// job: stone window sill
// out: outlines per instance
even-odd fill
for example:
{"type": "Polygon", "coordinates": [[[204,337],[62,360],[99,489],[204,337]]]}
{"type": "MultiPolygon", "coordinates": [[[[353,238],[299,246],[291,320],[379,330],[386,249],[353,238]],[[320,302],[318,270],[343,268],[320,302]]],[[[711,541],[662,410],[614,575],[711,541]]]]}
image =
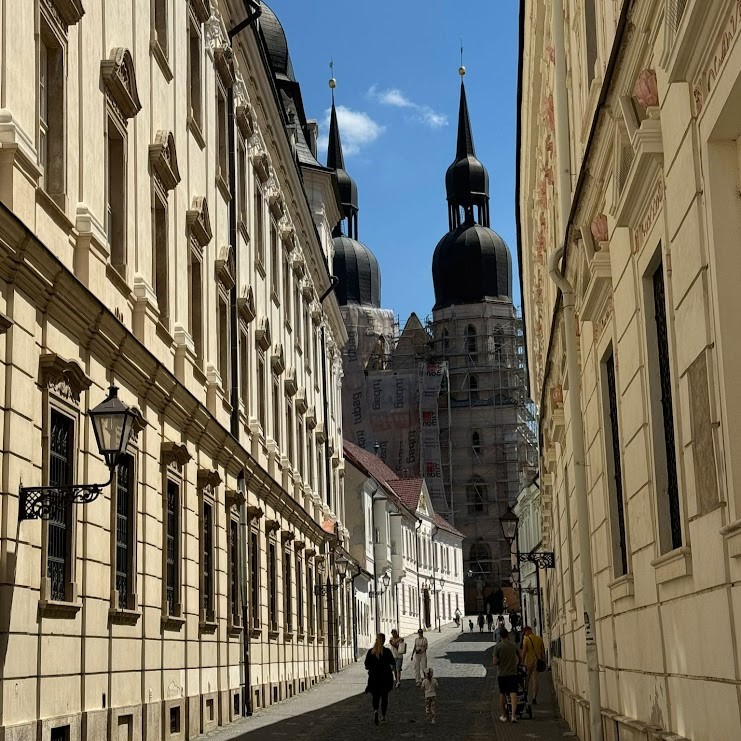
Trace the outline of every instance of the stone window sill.
{"type": "Polygon", "coordinates": [[[241,234],[245,242],[250,243],[250,236],[248,226],[244,216],[239,219],[238,227],[241,234]]]}
{"type": "Polygon", "coordinates": [[[211,634],[216,632],[218,625],[217,621],[207,620],[200,620],[199,626],[201,633],[211,634]]]}
{"type": "Polygon", "coordinates": [[[681,546],[651,561],[651,564],[655,570],[656,580],[657,584],[666,583],[670,581],[692,575],[692,567],[691,548],[688,546],[681,546]]]}
{"type": "Polygon", "coordinates": [[[136,609],[118,608],[109,608],[109,619],[111,623],[127,624],[132,625],[137,623],[142,614],[140,610],[136,609]]]}
{"type": "Polygon", "coordinates": [[[289,642],[293,640],[294,636],[293,632],[291,630],[288,630],[284,631],[284,641],[289,642]]]}
{"type": "Polygon", "coordinates": [[[254,265],[256,270],[263,279],[266,275],[266,270],[264,266],[264,262],[262,257],[259,253],[255,258],[255,262],[254,265]]]}
{"type": "Polygon", "coordinates": [[[49,617],[68,618],[75,617],[82,607],[82,601],[76,601],[72,602],[52,600],[39,600],[39,609],[45,617],[49,617]]]}
{"type": "Polygon", "coordinates": [[[260,638],[262,635],[262,628],[260,627],[252,627],[249,632],[251,638],[260,638]]]}
{"type": "Polygon", "coordinates": [[[241,623],[237,623],[230,621],[228,625],[228,632],[233,635],[240,635],[243,631],[243,627],[241,623]]]}
{"type": "Polygon", "coordinates": [[[736,521],[727,525],[720,529],[720,533],[726,541],[728,550],[729,557],[734,558],[741,558],[741,520],[736,520],[736,521]]]}
{"type": "Polygon", "coordinates": [[[167,55],[156,38],[150,41],[150,52],[157,62],[168,84],[173,78],[173,74],[168,61],[167,55]]]}
{"type": "Polygon", "coordinates": [[[193,117],[192,115],[188,115],[187,124],[188,128],[192,134],[196,141],[200,149],[204,149],[206,144],[200,127],[197,121],[193,117]]]}
{"type": "Polygon", "coordinates": [[[232,197],[231,191],[229,185],[224,177],[220,171],[216,178],[216,185],[224,199],[228,202],[227,203],[231,201],[232,197]]]}
{"type": "Polygon", "coordinates": [[[280,636],[280,631],[276,629],[272,629],[268,631],[268,638],[271,639],[278,639],[280,636]]]}
{"type": "Polygon", "coordinates": [[[180,631],[185,622],[185,618],[175,615],[166,614],[162,616],[161,623],[164,630],[180,631]]]}
{"type": "Polygon", "coordinates": [[[634,596],[634,579],[632,573],[628,573],[617,578],[608,584],[608,588],[610,592],[611,600],[614,602],[630,597],[634,596]]]}

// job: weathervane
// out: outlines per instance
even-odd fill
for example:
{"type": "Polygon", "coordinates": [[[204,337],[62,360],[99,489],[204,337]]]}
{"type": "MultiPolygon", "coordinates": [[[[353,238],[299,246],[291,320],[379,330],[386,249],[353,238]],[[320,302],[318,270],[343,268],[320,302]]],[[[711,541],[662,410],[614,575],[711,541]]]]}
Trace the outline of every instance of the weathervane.
{"type": "Polygon", "coordinates": [[[334,76],[334,65],[332,57],[329,64],[330,70],[329,88],[332,90],[332,99],[334,102],[334,90],[336,87],[337,82],[334,76]]]}
{"type": "Polygon", "coordinates": [[[464,49],[462,39],[462,35],[460,38],[460,64],[458,72],[461,77],[465,76],[466,72],[466,68],[463,64],[463,57],[464,49]]]}

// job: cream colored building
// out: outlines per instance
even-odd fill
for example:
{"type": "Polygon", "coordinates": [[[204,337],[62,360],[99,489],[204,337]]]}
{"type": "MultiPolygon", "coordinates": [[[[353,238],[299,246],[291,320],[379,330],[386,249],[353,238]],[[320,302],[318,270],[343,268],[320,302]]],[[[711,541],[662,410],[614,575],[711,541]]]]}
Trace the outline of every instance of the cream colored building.
{"type": "Polygon", "coordinates": [[[0,366],[3,378],[0,407],[0,738],[6,740],[190,739],[245,712],[299,693],[350,660],[348,586],[335,584],[334,555],[344,539],[339,350],[347,337],[330,285],[331,231],[341,215],[332,173],[316,162],[316,125],[306,120],[287,51],[280,24],[267,7],[230,42],[228,34],[258,4],[232,0],[132,0],[106,4],[91,0],[6,0],[3,11],[0,111],[0,366]],[[20,485],[95,483],[108,479],[86,414],[117,384],[123,401],[139,409],[136,433],[114,483],[94,501],[65,507],[50,520],[20,519],[20,485]],[[294,93],[289,101],[278,91],[287,79],[294,93]]]}
{"type": "Polygon", "coordinates": [[[544,546],[556,552],[556,566],[547,584],[556,687],[563,714],[582,739],[588,737],[584,570],[595,588],[596,607],[592,629],[598,652],[600,700],[605,738],[717,740],[741,738],[741,559],[741,395],[738,388],[741,263],[737,245],[741,228],[739,146],[741,128],[741,4],[727,0],[526,1],[524,5],[518,185],[522,282],[532,394],[540,404],[542,520],[544,546]],[[576,333],[565,337],[565,300],[549,277],[549,255],[566,246],[561,268],[575,291],[576,333]],[[579,466],[585,473],[591,563],[582,565],[578,538],[579,466]],[[580,392],[585,458],[580,460],[579,423],[568,407],[580,392]],[[578,377],[567,377],[567,344],[575,341],[578,377]]]}

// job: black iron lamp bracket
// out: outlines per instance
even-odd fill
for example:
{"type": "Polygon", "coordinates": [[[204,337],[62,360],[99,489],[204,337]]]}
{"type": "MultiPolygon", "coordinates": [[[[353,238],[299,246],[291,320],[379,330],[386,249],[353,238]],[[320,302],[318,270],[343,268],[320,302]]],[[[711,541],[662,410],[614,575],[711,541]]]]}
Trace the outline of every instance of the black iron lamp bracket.
{"type": "Polygon", "coordinates": [[[554,552],[533,552],[529,553],[519,553],[519,562],[529,562],[534,564],[541,569],[549,569],[555,567],[555,556],[554,552]]]}
{"type": "Polygon", "coordinates": [[[113,471],[111,477],[105,484],[85,484],[61,486],[53,486],[25,487],[21,485],[19,489],[20,506],[19,515],[19,521],[37,519],[48,520],[60,517],[67,507],[74,503],[85,504],[95,501],[105,487],[110,485],[113,479],[113,471]]]}

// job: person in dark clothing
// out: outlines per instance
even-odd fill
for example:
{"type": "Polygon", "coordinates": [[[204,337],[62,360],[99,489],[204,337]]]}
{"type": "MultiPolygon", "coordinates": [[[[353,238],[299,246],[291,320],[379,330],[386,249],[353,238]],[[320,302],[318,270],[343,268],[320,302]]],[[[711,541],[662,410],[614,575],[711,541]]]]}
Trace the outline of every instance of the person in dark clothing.
{"type": "Polygon", "coordinates": [[[364,664],[368,674],[368,683],[366,689],[372,696],[372,704],[374,713],[373,718],[374,724],[379,725],[379,705],[380,703],[380,722],[386,722],[386,715],[388,704],[388,694],[392,690],[394,682],[394,674],[396,663],[390,648],[384,647],[385,635],[379,632],[373,647],[367,653],[364,664]]]}
{"type": "Polygon", "coordinates": [[[485,618],[483,613],[479,613],[477,622],[479,627],[480,632],[483,632],[483,630],[485,622],[485,618]]]}
{"type": "Polygon", "coordinates": [[[492,632],[493,620],[493,616],[491,612],[488,612],[486,616],[487,628],[488,632],[492,632]]]}

